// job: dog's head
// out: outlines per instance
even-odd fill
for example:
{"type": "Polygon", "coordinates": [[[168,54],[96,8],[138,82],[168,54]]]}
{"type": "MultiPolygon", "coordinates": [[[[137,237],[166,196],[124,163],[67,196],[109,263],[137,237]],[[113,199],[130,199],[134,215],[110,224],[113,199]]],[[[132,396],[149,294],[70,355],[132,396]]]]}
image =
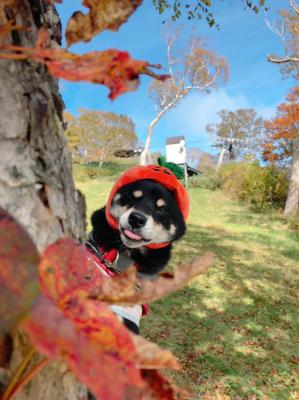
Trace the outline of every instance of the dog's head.
{"type": "Polygon", "coordinates": [[[155,244],[168,243],[180,238],[185,233],[185,224],[183,216],[177,202],[176,198],[172,192],[159,183],[148,179],[143,179],[125,185],[118,190],[113,196],[109,212],[117,223],[121,238],[125,246],[132,248],[136,248],[155,244]]]}

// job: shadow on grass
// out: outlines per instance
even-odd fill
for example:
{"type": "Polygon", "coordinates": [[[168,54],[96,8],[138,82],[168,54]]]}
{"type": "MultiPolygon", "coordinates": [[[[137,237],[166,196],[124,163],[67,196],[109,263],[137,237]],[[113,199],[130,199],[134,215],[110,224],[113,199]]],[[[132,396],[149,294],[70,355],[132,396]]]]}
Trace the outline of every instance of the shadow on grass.
{"type": "Polygon", "coordinates": [[[255,214],[248,212],[247,213],[241,212],[232,212],[228,214],[227,222],[237,224],[245,224],[253,226],[261,226],[268,229],[268,234],[264,234],[256,232],[248,232],[243,239],[248,240],[254,240],[264,245],[275,248],[277,250],[279,249],[282,255],[294,261],[299,261],[299,251],[298,247],[299,239],[299,233],[286,230],[284,230],[285,237],[280,238],[273,235],[274,234],[281,234],[282,228],[287,228],[287,223],[286,219],[282,217],[278,218],[275,214],[271,213],[265,214],[255,214]],[[279,223],[274,232],[273,231],[273,221],[278,222],[279,223]]]}
{"type": "MultiPolygon", "coordinates": [[[[215,265],[204,275],[196,280],[188,287],[151,305],[152,313],[144,324],[144,334],[153,340],[171,349],[181,360],[184,368],[182,374],[174,374],[180,384],[188,385],[197,393],[215,396],[219,391],[232,399],[249,399],[252,395],[257,399],[275,399],[284,400],[296,398],[295,385],[296,381],[295,368],[299,360],[296,339],[299,329],[297,310],[298,292],[295,285],[295,270],[289,265],[277,265],[277,253],[271,249],[266,249],[257,256],[254,250],[255,243],[267,244],[263,235],[251,237],[246,234],[231,234],[220,228],[200,228],[195,225],[190,225],[187,234],[174,255],[173,264],[190,259],[195,255],[212,250],[216,255],[215,265]]],[[[288,255],[293,260],[297,260],[298,253],[288,255]]]]}

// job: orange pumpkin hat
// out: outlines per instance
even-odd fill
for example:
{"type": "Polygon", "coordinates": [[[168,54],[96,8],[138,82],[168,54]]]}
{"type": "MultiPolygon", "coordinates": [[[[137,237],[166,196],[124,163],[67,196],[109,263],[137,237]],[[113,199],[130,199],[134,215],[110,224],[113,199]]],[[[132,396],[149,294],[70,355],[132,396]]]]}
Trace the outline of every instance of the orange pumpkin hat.
{"type": "MultiPolygon", "coordinates": [[[[106,211],[105,211],[107,220],[111,227],[118,230],[118,221],[111,215],[110,210],[112,201],[115,195],[120,189],[122,187],[138,180],[149,179],[159,183],[174,194],[179,208],[185,221],[187,220],[189,213],[189,198],[188,193],[184,186],[180,184],[175,175],[167,168],[156,165],[150,165],[146,166],[136,166],[127,170],[122,174],[113,187],[110,193],[106,207],[106,211]]],[[[166,242],[157,244],[153,243],[146,246],[147,247],[153,249],[164,247],[170,243],[166,242]]]]}

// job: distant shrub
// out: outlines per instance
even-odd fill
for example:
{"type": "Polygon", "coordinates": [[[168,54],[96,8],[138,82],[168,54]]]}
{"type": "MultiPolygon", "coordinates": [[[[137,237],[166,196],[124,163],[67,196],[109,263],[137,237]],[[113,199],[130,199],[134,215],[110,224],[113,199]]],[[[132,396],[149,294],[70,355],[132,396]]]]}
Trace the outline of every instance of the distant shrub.
{"type": "Polygon", "coordinates": [[[85,168],[84,170],[83,165],[79,164],[73,164],[73,177],[76,182],[85,182],[89,180],[90,179],[87,174],[85,168]]]}
{"type": "Polygon", "coordinates": [[[85,182],[89,180],[97,179],[101,177],[113,177],[118,176],[125,170],[135,164],[132,163],[119,163],[111,161],[104,162],[100,168],[98,162],[91,162],[87,164],[73,164],[73,174],[75,181],[85,182]]]}
{"type": "Polygon", "coordinates": [[[200,188],[212,190],[216,190],[220,188],[221,184],[221,180],[219,178],[215,173],[207,173],[209,174],[195,175],[191,177],[190,177],[188,182],[190,188],[200,188]]]}
{"type": "Polygon", "coordinates": [[[256,163],[231,163],[224,166],[220,172],[220,177],[223,190],[228,193],[231,197],[236,198],[248,203],[254,208],[258,210],[261,210],[273,208],[283,208],[286,200],[288,187],[288,180],[286,172],[279,169],[274,166],[267,166],[263,167],[256,163]]]}
{"type": "Polygon", "coordinates": [[[219,174],[220,184],[223,191],[227,193],[231,198],[235,199],[239,199],[243,190],[243,186],[248,167],[248,163],[230,163],[225,165],[220,169],[219,174]]]}

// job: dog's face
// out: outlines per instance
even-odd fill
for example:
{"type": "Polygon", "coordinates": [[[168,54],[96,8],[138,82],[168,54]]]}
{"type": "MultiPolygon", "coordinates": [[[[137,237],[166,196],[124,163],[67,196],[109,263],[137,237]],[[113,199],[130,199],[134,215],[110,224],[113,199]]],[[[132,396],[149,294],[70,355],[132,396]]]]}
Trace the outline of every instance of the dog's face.
{"type": "Polygon", "coordinates": [[[185,225],[183,217],[175,199],[174,195],[160,184],[150,180],[140,180],[124,186],[116,193],[112,201],[110,211],[111,215],[118,221],[120,234],[122,240],[125,246],[132,248],[138,248],[153,243],[158,243],[171,242],[181,237],[185,232],[185,225]]]}

